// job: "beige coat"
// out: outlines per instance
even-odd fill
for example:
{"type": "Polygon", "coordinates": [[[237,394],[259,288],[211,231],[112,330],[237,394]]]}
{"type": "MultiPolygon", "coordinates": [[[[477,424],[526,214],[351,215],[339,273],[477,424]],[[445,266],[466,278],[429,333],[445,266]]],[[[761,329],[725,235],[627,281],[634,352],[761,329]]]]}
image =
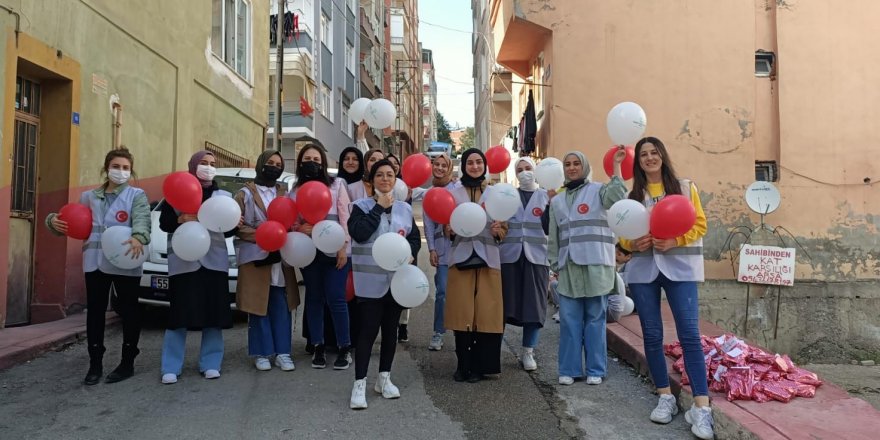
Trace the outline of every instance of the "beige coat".
{"type": "MultiPolygon", "coordinates": [[[[271,279],[271,265],[256,267],[253,262],[238,266],[238,276],[236,298],[238,309],[244,312],[264,317],[267,313],[267,309],[271,279]]],[[[282,265],[285,279],[288,307],[292,312],[300,303],[300,297],[297,279],[294,268],[282,261],[282,265]]],[[[238,228],[237,237],[244,241],[255,242],[255,236],[256,228],[252,225],[244,224],[238,228]]],[[[265,213],[266,209],[254,183],[250,182],[244,186],[251,192],[257,208],[265,213]]],[[[286,197],[286,185],[276,184],[277,197],[286,197]]],[[[239,191],[234,197],[244,213],[244,195],[239,191]]]]}

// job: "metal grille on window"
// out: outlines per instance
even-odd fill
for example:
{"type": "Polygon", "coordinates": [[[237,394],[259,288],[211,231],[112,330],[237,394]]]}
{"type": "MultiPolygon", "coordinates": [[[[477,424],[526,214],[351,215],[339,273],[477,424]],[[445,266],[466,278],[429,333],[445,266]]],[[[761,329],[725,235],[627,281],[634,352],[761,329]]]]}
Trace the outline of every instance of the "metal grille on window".
{"type": "Polygon", "coordinates": [[[205,149],[213,154],[216,159],[216,166],[219,168],[241,168],[250,167],[251,165],[249,160],[207,141],[205,143],[205,149]]]}

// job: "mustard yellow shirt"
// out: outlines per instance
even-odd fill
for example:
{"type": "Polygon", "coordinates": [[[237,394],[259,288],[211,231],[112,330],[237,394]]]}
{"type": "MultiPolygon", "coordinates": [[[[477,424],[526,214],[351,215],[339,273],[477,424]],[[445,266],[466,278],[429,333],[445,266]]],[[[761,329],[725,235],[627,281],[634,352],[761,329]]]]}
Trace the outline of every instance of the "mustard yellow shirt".
{"type": "MultiPolygon", "coordinates": [[[[704,236],[707,231],[707,223],[696,186],[691,181],[690,186],[690,197],[696,212],[696,221],[693,227],[685,234],[676,238],[677,246],[686,246],[696,241],[704,236]]],[[[649,195],[656,203],[666,195],[664,187],[662,183],[648,183],[647,190],[649,195]]],[[[632,251],[630,240],[620,238],[619,241],[622,247],[627,250],[632,251]]]]}

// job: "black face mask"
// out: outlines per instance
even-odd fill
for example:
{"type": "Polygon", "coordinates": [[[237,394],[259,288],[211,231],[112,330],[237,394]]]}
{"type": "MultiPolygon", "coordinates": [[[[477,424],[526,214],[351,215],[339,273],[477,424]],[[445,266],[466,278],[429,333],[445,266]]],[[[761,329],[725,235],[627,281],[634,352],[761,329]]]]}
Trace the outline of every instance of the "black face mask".
{"type": "Polygon", "coordinates": [[[262,177],[267,180],[273,182],[280,178],[283,170],[277,167],[268,165],[264,165],[261,171],[262,177]]]}
{"type": "Polygon", "coordinates": [[[304,178],[309,179],[315,179],[320,178],[323,174],[323,170],[322,165],[316,162],[311,161],[309,162],[303,162],[301,165],[301,170],[304,178]]]}

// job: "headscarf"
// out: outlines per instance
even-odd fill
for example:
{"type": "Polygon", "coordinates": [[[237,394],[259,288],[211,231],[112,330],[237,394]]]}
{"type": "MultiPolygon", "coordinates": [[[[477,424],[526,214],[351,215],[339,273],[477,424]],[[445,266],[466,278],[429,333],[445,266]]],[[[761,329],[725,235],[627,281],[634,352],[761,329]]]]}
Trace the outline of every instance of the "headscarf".
{"type": "Polygon", "coordinates": [[[339,158],[339,165],[337,175],[337,177],[344,179],[348,185],[362,179],[365,173],[365,163],[363,154],[357,147],[348,147],[341,151],[339,158]],[[350,151],[355,154],[358,161],[358,168],[355,172],[351,173],[344,169],[343,165],[345,158],[350,151]]]}
{"type": "Polygon", "coordinates": [[[485,154],[480,150],[475,148],[471,148],[462,153],[461,160],[462,176],[460,180],[463,186],[471,188],[481,187],[486,175],[487,169],[485,154]],[[469,156],[473,154],[478,154],[483,159],[484,165],[484,170],[482,175],[476,178],[472,177],[467,173],[466,164],[469,156]]]}
{"type": "Polygon", "coordinates": [[[277,179],[270,179],[264,175],[263,169],[270,157],[277,155],[282,158],[282,166],[281,170],[283,173],[284,165],[283,156],[276,150],[264,150],[259,156],[256,162],[255,168],[256,174],[254,181],[257,185],[271,187],[275,186],[277,179]]]}
{"type": "Polygon", "coordinates": [[[515,169],[519,164],[521,162],[525,162],[530,165],[531,165],[532,169],[530,172],[532,173],[532,181],[529,183],[525,183],[521,181],[519,177],[519,172],[516,176],[522,190],[531,192],[537,190],[538,185],[535,179],[535,175],[534,171],[536,167],[534,160],[527,156],[517,158],[515,165],[515,169]]]}
{"type": "MultiPolygon", "coordinates": [[[[394,155],[393,154],[389,154],[384,158],[390,161],[391,163],[391,158],[394,158],[396,162],[398,165],[396,174],[396,178],[401,179],[402,161],[394,155]]],[[[395,167],[393,166],[394,162],[392,162],[392,168],[395,167]]]]}
{"type": "Polygon", "coordinates": [[[575,150],[566,153],[563,157],[563,162],[566,157],[570,155],[575,155],[579,159],[583,166],[583,173],[579,179],[569,180],[566,175],[565,187],[570,190],[572,190],[582,185],[590,180],[592,171],[589,163],[583,153],[575,150]]]}
{"type": "Polygon", "coordinates": [[[447,186],[452,179],[453,170],[452,169],[452,162],[450,158],[444,153],[443,153],[433,159],[434,161],[441,160],[445,161],[448,165],[447,172],[445,176],[441,178],[433,177],[433,168],[432,171],[432,185],[438,187],[443,187],[447,186]]]}
{"type": "MultiPolygon", "coordinates": [[[[202,150],[195,153],[191,158],[188,163],[188,169],[189,173],[198,178],[197,172],[198,166],[201,161],[205,156],[214,154],[206,150],[202,150]]],[[[202,188],[207,188],[213,186],[213,181],[204,181],[199,179],[202,188]]]]}

